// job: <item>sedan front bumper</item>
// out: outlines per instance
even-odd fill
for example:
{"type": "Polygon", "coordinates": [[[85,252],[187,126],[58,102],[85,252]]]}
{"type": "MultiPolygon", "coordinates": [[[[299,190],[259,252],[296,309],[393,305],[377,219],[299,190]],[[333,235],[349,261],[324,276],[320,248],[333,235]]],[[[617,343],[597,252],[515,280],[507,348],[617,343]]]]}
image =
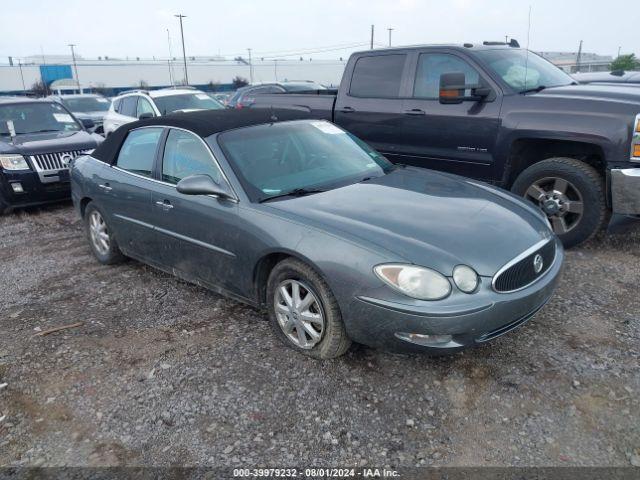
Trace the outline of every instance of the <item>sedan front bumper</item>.
{"type": "Polygon", "coordinates": [[[517,328],[536,314],[548,301],[552,295],[559,278],[565,253],[557,240],[557,251],[553,266],[533,284],[521,290],[509,293],[499,293],[492,290],[490,277],[482,277],[479,291],[470,295],[459,292],[455,300],[447,303],[422,301],[410,305],[363,296],[359,296],[351,303],[346,320],[347,334],[356,342],[383,349],[399,351],[420,351],[435,354],[446,353],[486,342],[517,328]]]}
{"type": "Polygon", "coordinates": [[[640,168],[627,168],[625,169],[611,169],[610,173],[611,183],[612,210],[614,214],[627,215],[640,215],[640,168]]]}

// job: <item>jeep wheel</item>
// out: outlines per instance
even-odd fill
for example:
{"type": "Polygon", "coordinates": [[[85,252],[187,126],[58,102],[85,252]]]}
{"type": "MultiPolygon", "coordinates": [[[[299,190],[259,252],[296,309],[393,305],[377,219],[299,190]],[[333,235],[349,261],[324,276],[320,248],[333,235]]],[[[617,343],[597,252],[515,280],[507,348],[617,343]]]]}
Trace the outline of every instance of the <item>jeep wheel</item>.
{"type": "Polygon", "coordinates": [[[338,304],[329,287],[316,271],[301,261],[294,259],[286,259],[276,265],[269,276],[267,287],[267,300],[270,323],[275,334],[288,346],[309,356],[320,359],[330,359],[343,355],[348,349],[351,343],[345,330],[338,304]]]}
{"type": "Polygon", "coordinates": [[[567,248],[575,246],[588,240],[604,226],[607,213],[603,178],[593,167],[575,159],[565,158],[551,158],[530,166],[519,175],[512,187],[513,192],[526,198],[539,206],[549,219],[553,230],[567,248]]]}

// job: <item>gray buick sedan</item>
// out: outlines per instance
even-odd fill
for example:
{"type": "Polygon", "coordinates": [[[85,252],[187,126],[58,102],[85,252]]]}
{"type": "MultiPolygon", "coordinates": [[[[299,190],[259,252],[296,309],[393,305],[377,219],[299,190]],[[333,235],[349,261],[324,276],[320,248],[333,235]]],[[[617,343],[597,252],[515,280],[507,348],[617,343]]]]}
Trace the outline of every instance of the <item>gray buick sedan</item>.
{"type": "Polygon", "coordinates": [[[549,300],[559,277],[564,254],[544,215],[522,200],[502,190],[477,182],[438,172],[395,165],[355,137],[328,122],[306,119],[302,112],[257,109],[194,112],[144,120],[121,127],[89,156],[79,157],[71,167],[72,194],[75,206],[85,222],[88,241],[98,261],[106,265],[130,257],[251,305],[266,307],[275,334],[287,345],[312,357],[327,359],[344,354],[352,341],[376,347],[442,353],[489,341],[525,323],[549,300]]]}

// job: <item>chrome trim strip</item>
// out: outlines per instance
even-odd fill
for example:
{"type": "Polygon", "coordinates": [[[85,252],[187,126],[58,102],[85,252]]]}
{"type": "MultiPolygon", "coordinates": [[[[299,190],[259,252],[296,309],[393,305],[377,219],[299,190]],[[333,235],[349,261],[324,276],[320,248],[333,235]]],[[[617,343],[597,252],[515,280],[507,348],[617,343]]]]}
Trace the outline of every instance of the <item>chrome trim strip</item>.
{"type": "Polygon", "coordinates": [[[523,252],[503,266],[494,275],[491,284],[492,288],[496,293],[503,294],[514,293],[525,289],[532,285],[544,277],[551,269],[557,258],[557,246],[554,251],[554,257],[549,268],[541,275],[529,283],[515,290],[503,291],[498,291],[495,286],[498,277],[508,269],[525,258],[541,248],[550,242],[556,241],[552,238],[542,240],[523,252]]]}
{"type": "Polygon", "coordinates": [[[221,248],[196,239],[179,234],[175,232],[157,227],[142,221],[119,214],[114,214],[114,216],[122,220],[160,232],[173,237],[223,254],[234,258],[237,256],[232,252],[228,251],[221,248]]]}
{"type": "Polygon", "coordinates": [[[237,256],[233,253],[221,248],[193,238],[179,234],[175,232],[158,227],[154,227],[154,229],[169,236],[194,244],[198,246],[212,250],[234,258],[237,256]]]}

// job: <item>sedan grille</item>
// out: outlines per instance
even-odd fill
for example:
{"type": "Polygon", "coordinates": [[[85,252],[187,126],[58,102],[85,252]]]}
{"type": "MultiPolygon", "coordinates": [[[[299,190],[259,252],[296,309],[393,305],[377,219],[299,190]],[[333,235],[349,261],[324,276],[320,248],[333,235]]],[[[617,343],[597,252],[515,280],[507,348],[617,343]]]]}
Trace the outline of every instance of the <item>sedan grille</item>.
{"type": "Polygon", "coordinates": [[[532,251],[527,251],[507,264],[498,271],[493,280],[493,287],[497,292],[504,293],[516,291],[524,288],[533,283],[543,276],[551,267],[555,259],[556,253],[556,245],[554,239],[551,239],[543,245],[536,248],[532,251]]]}
{"type": "Polygon", "coordinates": [[[39,154],[30,156],[35,169],[39,172],[44,171],[57,171],[67,169],[69,161],[84,153],[84,150],[75,150],[73,151],[39,154]]]}

